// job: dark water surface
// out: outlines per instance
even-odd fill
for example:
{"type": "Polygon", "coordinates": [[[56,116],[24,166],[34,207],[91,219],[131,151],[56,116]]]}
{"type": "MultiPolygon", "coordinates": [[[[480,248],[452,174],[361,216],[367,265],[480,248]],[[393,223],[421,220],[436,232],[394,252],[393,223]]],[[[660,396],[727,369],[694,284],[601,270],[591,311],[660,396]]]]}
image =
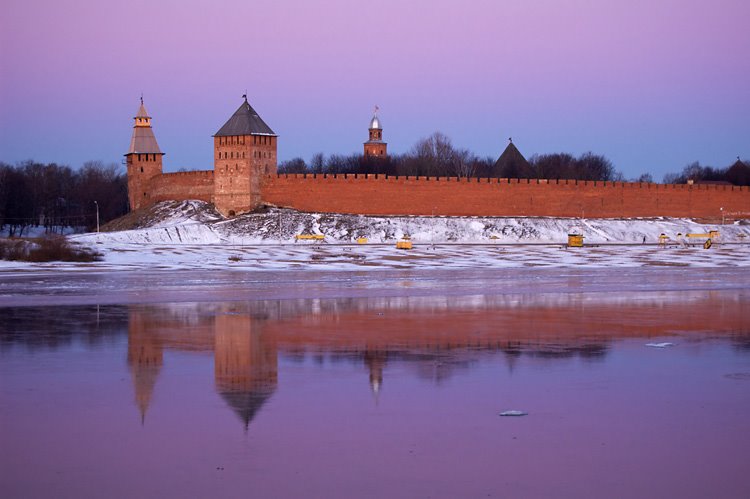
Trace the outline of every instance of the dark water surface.
{"type": "Polygon", "coordinates": [[[409,296],[142,304],[76,305],[0,308],[0,492],[8,497],[750,497],[750,289],[409,296]],[[512,409],[527,411],[525,417],[500,417],[499,412],[512,409]],[[675,344],[664,349],[645,346],[659,341],[675,344]]]}

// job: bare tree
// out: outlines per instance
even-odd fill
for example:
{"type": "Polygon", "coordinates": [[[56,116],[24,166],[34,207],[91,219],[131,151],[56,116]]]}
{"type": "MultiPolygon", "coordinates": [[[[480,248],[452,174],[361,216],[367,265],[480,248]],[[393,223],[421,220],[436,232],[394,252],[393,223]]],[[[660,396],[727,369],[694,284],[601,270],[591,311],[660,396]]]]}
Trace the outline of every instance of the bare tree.
{"type": "Polygon", "coordinates": [[[644,173],[634,180],[634,182],[649,183],[654,183],[653,178],[651,174],[649,173],[644,173]]]}
{"type": "Polygon", "coordinates": [[[307,173],[307,166],[302,158],[297,157],[290,160],[285,161],[280,164],[277,171],[280,173],[307,173]]]}
{"type": "Polygon", "coordinates": [[[324,173],[325,157],[322,153],[317,153],[313,155],[310,164],[310,169],[312,173],[324,173]]]}
{"type": "Polygon", "coordinates": [[[454,151],[453,158],[453,167],[455,176],[464,178],[468,178],[476,176],[477,170],[479,163],[478,158],[466,149],[462,149],[454,151]]]}

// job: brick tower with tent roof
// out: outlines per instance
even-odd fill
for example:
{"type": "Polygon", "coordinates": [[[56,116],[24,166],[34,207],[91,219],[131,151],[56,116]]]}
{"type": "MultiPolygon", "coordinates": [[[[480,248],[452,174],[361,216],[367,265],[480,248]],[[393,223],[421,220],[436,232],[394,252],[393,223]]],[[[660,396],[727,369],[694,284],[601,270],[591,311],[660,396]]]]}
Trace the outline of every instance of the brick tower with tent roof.
{"type": "Polygon", "coordinates": [[[218,211],[225,216],[233,216],[240,213],[251,211],[261,204],[261,187],[264,177],[277,174],[277,136],[250,105],[247,100],[247,96],[243,95],[244,102],[214,136],[214,203],[218,211]]]}
{"type": "Polygon", "coordinates": [[[131,211],[151,204],[149,182],[153,178],[162,175],[162,158],[164,154],[160,149],[155,137],[151,124],[151,119],[146,110],[141,96],[139,109],[134,119],[134,126],[128,151],[125,155],[127,168],[128,190],[128,195],[131,211]]]}

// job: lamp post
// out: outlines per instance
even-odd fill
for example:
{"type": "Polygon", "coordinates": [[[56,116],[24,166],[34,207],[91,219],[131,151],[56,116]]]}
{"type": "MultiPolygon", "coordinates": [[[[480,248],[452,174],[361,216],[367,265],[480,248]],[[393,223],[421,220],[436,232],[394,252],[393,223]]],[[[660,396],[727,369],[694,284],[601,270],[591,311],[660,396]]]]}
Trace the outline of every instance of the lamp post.
{"type": "Polygon", "coordinates": [[[724,224],[724,208],[722,207],[720,207],[721,215],[722,222],[721,223],[722,227],[724,224]]]}
{"type": "Polygon", "coordinates": [[[435,232],[437,224],[436,223],[435,216],[435,212],[437,207],[434,206],[432,209],[432,217],[431,221],[432,223],[431,240],[432,246],[432,250],[435,250],[435,232]]]}
{"type": "Polygon", "coordinates": [[[97,233],[101,232],[100,231],[99,216],[99,210],[98,203],[95,199],[94,203],[96,208],[96,223],[97,233]]]}

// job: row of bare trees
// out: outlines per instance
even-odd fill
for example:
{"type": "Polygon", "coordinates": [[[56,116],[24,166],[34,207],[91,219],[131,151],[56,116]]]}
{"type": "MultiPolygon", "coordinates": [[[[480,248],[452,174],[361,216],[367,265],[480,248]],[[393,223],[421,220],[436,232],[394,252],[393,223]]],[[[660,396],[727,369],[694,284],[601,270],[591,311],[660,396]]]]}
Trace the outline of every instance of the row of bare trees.
{"type": "Polygon", "coordinates": [[[26,161],[15,165],[11,165],[0,162],[0,231],[5,231],[12,236],[22,236],[28,227],[44,227],[49,234],[64,227],[76,227],[82,230],[95,228],[97,207],[101,224],[128,212],[127,179],[116,163],[106,164],[100,161],[88,161],[79,169],[53,163],[46,164],[26,161]]]}
{"type": "Polygon", "coordinates": [[[480,157],[465,149],[454,147],[449,138],[439,131],[419,141],[405,154],[389,156],[381,159],[367,158],[359,154],[346,156],[334,155],[327,157],[320,153],[314,155],[308,165],[302,158],[297,158],[281,163],[278,169],[279,173],[316,173],[339,174],[343,173],[404,175],[433,177],[440,176],[495,178],[550,178],[592,180],[621,180],[622,176],[605,157],[591,153],[586,153],[578,157],[563,153],[554,154],[534,155],[527,161],[519,156],[518,161],[498,162],[494,158],[480,157]]]}
{"type": "Polygon", "coordinates": [[[702,166],[698,161],[687,165],[680,173],[671,173],[664,176],[664,183],[685,183],[689,181],[698,182],[704,181],[713,182],[727,182],[734,185],[743,186],[750,186],[750,160],[741,161],[739,159],[731,166],[723,168],[718,168],[710,166],[702,166]]]}

